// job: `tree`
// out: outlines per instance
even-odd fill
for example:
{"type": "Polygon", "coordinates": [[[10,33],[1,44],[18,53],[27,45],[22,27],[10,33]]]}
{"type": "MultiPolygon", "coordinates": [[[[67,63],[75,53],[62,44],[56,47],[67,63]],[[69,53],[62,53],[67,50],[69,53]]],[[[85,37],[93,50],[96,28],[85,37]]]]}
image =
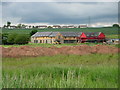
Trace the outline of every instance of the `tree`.
{"type": "Polygon", "coordinates": [[[27,35],[19,34],[19,36],[18,34],[14,40],[14,43],[17,44],[27,44],[29,41],[29,36],[27,35]],[[23,40],[23,38],[24,38],[24,39],[23,40]]]}
{"type": "Polygon", "coordinates": [[[6,28],[8,26],[4,25],[3,28],[6,28]]]}
{"type": "Polygon", "coordinates": [[[48,28],[53,28],[50,26],[48,26],[48,28]]]}
{"type": "Polygon", "coordinates": [[[30,32],[30,36],[31,36],[37,32],[39,32],[37,30],[33,30],[30,32]]]}
{"type": "Polygon", "coordinates": [[[18,24],[17,27],[17,28],[21,28],[22,26],[22,24],[18,24]]]}
{"type": "Polygon", "coordinates": [[[8,43],[10,44],[14,44],[14,41],[17,35],[16,33],[12,33],[14,34],[9,34],[7,40],[8,43]]]}
{"type": "Polygon", "coordinates": [[[22,24],[21,26],[22,28],[26,28],[26,25],[22,24]]]}
{"type": "Polygon", "coordinates": [[[4,33],[3,35],[2,33],[2,44],[8,44],[7,40],[8,38],[8,33],[4,33]]]}
{"type": "Polygon", "coordinates": [[[113,27],[119,27],[119,25],[117,24],[113,24],[113,27]]]}
{"type": "Polygon", "coordinates": [[[9,27],[11,24],[12,23],[8,21],[7,23],[7,27],[9,27]]]}

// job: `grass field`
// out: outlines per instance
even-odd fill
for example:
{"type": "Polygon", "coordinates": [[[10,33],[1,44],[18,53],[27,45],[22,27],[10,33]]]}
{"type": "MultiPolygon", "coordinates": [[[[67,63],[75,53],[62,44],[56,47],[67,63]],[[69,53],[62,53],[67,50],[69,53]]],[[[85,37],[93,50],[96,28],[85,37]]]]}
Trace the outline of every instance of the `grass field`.
{"type": "Polygon", "coordinates": [[[3,71],[2,75],[3,81],[3,88],[117,88],[118,86],[118,54],[93,54],[89,55],[85,55],[81,56],[77,55],[60,55],[52,56],[35,57],[7,58],[3,58],[3,71]]]}
{"type": "MultiPolygon", "coordinates": [[[[0,47],[6,47],[4,48],[13,47],[17,47],[24,46],[37,47],[56,47],[60,48],[58,47],[69,46],[74,46],[87,45],[92,46],[99,45],[103,45],[105,44],[99,43],[77,43],[79,44],[75,43],[70,43],[64,44],[66,43],[62,44],[53,45],[55,44],[50,44],[46,43],[48,44],[44,43],[46,44],[42,43],[27,43],[29,44],[21,45],[0,45],[0,47]]],[[[107,46],[111,46],[119,48],[118,47],[120,48],[120,44],[110,44],[112,45],[107,44],[107,46]]]]}
{"type": "Polygon", "coordinates": [[[60,28],[62,29],[2,29],[2,32],[5,33],[17,33],[24,34],[22,33],[27,34],[31,33],[29,32],[33,30],[38,30],[39,32],[43,32],[46,31],[44,32],[49,31],[54,31],[52,32],[59,31],[57,32],[64,31],[68,32],[66,31],[71,32],[69,31],[78,32],[102,32],[106,34],[118,34],[118,28],[108,27],[105,28],[105,27],[101,28],[71,28],[67,29],[69,28],[64,29],[60,28]]]}
{"type": "MultiPolygon", "coordinates": [[[[76,55],[61,55],[51,56],[31,57],[11,58],[2,58],[2,81],[3,79],[2,86],[4,88],[117,88],[118,86],[118,54],[92,54],[88,55],[82,55],[84,56],[76,55]]],[[[104,32],[108,38],[118,38],[118,28],[112,28],[108,27],[110,28],[95,28],[67,29],[40,29],[37,31],[61,31],[90,32],[104,32]]],[[[63,44],[59,45],[47,44],[43,44],[37,43],[39,44],[32,43],[28,43],[30,44],[22,45],[0,45],[3,47],[12,47],[29,46],[36,47],[40,46],[45,47],[57,46],[55,47],[69,46],[73,46],[86,44],[91,46],[99,44],[97,43],[93,43],[73,44],[63,44]]],[[[32,29],[19,29],[13,30],[3,29],[2,32],[5,33],[14,33],[25,34],[29,34],[32,29]]],[[[109,45],[111,46],[120,47],[120,45],[109,45]]]]}
{"type": "MultiPolygon", "coordinates": [[[[69,28],[65,29],[36,29],[40,32],[52,31],[55,32],[56,31],[61,32],[65,31],[66,32],[71,32],[69,31],[78,32],[101,32],[106,33],[104,34],[108,37],[106,38],[118,38],[119,33],[120,35],[119,28],[108,27],[104,27],[102,28],[71,28],[67,29],[69,28]]],[[[37,30],[35,29],[2,29],[2,33],[11,33],[24,34],[28,34],[33,30],[37,30]]]]}

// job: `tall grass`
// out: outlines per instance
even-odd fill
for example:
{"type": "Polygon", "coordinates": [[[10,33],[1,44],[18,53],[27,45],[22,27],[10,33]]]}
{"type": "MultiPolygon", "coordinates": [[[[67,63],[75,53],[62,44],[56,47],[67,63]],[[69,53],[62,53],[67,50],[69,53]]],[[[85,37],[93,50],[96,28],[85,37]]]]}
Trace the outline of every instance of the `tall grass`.
{"type": "Polygon", "coordinates": [[[3,74],[2,72],[3,78],[3,88],[117,88],[118,86],[118,80],[117,82],[118,76],[118,64],[117,66],[118,60],[118,55],[116,54],[92,54],[90,55],[86,55],[82,56],[76,55],[60,55],[52,56],[36,57],[12,58],[3,58],[3,74]]]}

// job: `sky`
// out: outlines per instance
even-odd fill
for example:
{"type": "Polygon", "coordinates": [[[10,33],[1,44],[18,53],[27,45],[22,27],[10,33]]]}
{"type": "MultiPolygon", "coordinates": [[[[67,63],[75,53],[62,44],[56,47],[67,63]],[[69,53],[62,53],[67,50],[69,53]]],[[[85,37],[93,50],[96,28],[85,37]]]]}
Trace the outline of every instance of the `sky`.
{"type": "Polygon", "coordinates": [[[0,25],[2,25],[6,24],[7,21],[9,21],[13,24],[11,25],[15,25],[19,23],[31,25],[59,25],[57,24],[64,25],[74,25],[87,24],[93,27],[110,26],[115,23],[118,23],[118,2],[11,2],[13,1],[9,2],[5,1],[7,2],[2,2],[0,5],[0,7],[2,7],[2,9],[0,9],[0,11],[2,14],[0,15],[0,19],[2,19],[2,23],[0,23],[0,25]]]}

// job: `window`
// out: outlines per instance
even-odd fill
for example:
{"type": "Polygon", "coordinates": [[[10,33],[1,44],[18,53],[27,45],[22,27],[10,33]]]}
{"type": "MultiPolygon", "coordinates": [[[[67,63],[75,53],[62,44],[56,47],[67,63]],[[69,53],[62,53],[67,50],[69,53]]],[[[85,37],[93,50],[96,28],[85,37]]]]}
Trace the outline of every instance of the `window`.
{"type": "Polygon", "coordinates": [[[42,40],[40,40],[40,43],[42,43],[42,40]]]}
{"type": "Polygon", "coordinates": [[[34,40],[34,43],[38,43],[38,40],[34,40]]]}

